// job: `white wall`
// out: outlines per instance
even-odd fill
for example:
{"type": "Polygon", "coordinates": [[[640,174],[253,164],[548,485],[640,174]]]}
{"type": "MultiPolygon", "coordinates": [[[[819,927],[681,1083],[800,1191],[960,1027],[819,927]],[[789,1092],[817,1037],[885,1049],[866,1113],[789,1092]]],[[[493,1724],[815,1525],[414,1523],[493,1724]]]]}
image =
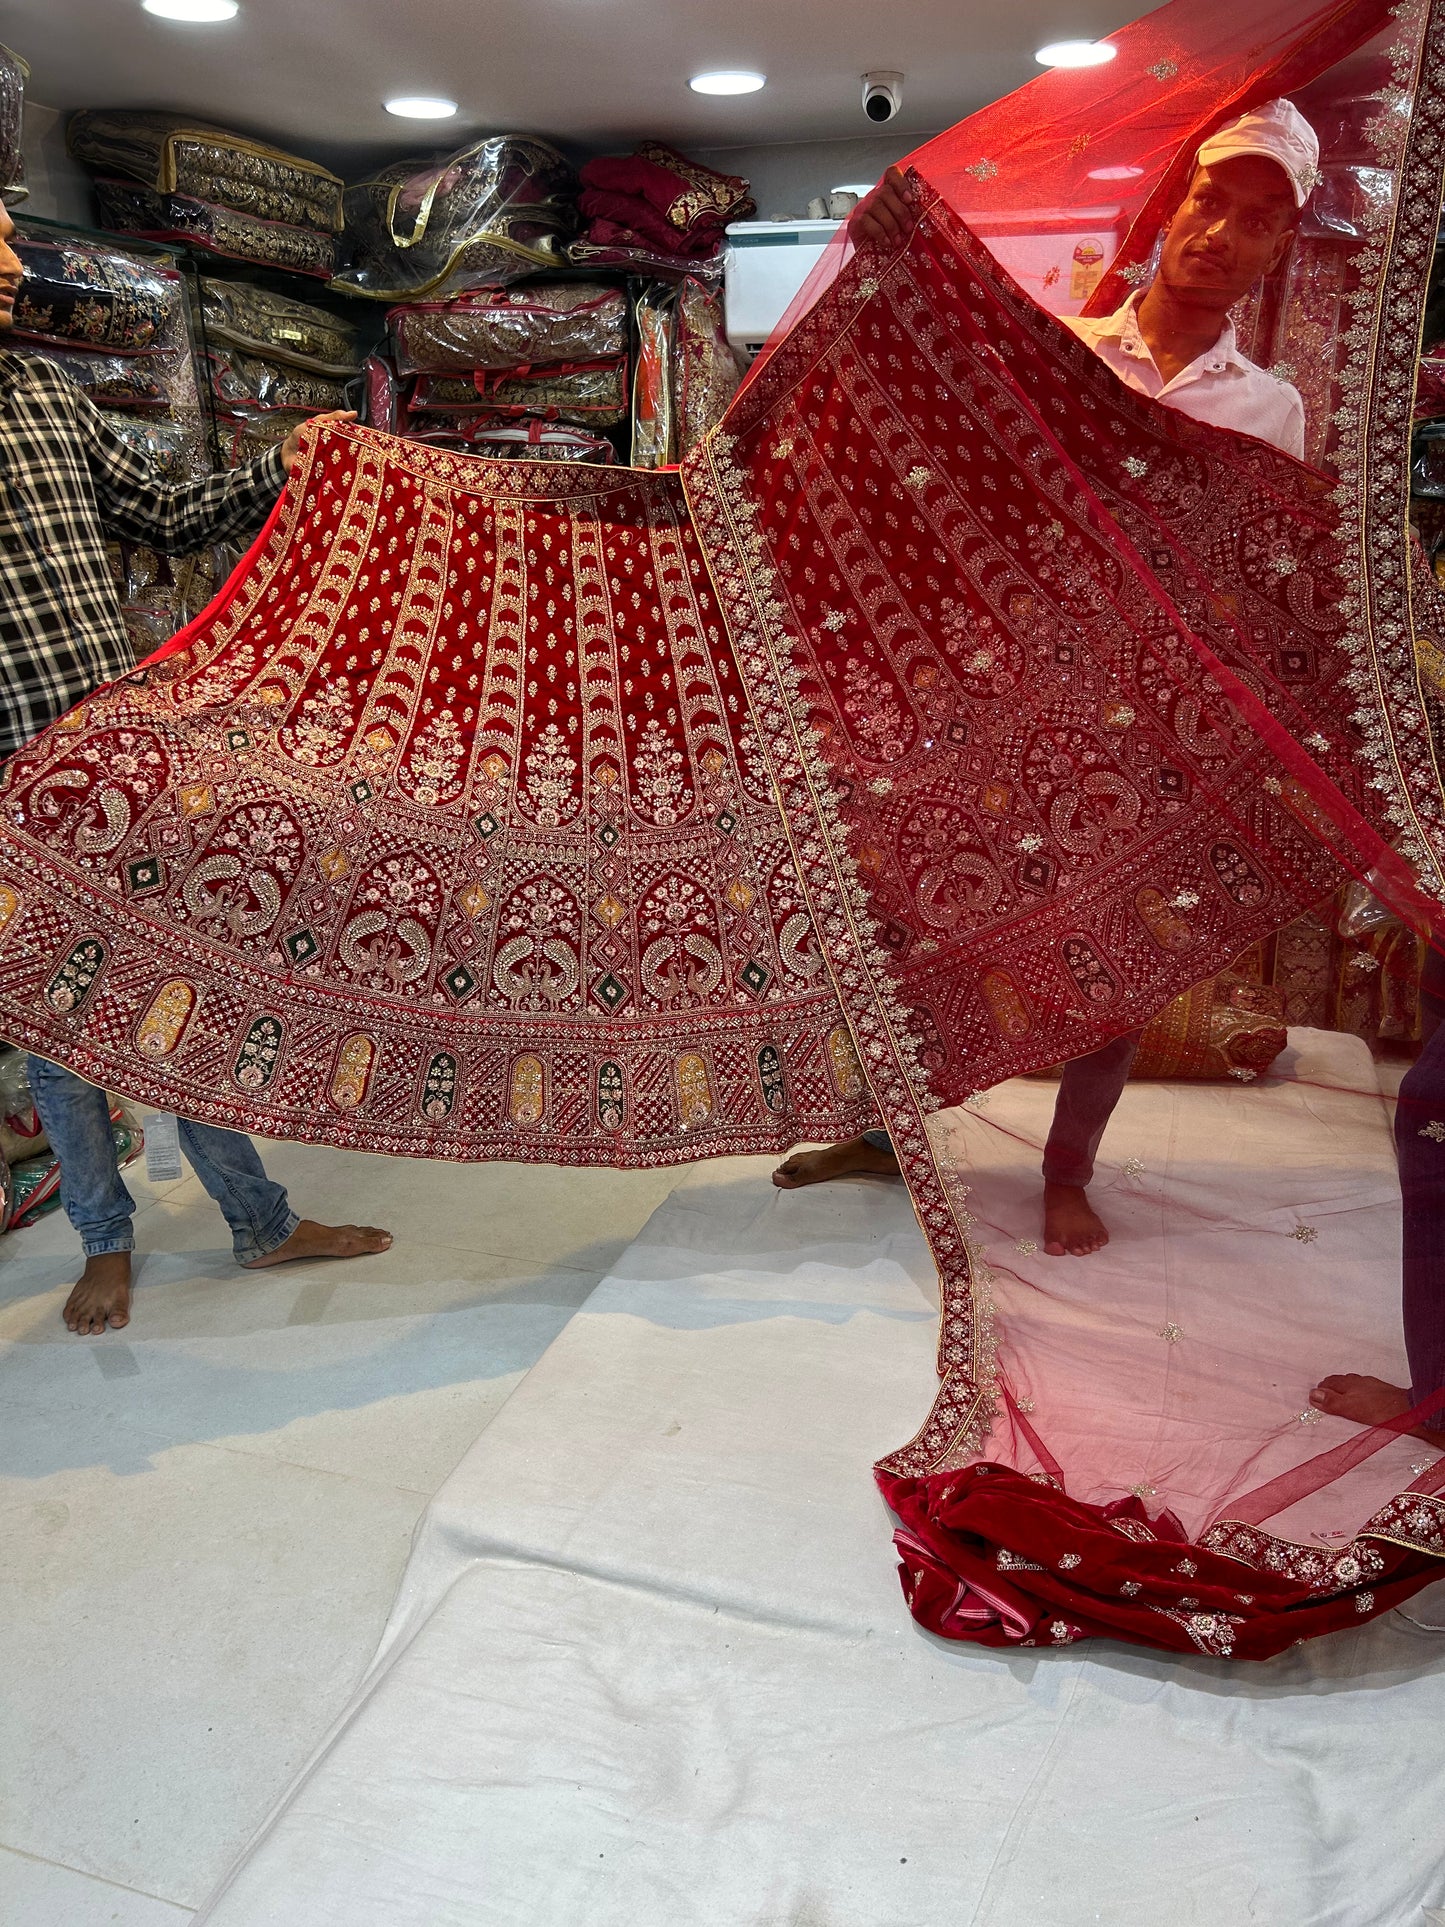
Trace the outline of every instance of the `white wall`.
{"type": "Polygon", "coordinates": [[[24,110],[22,145],[29,195],[15,211],[86,225],[93,224],[94,214],[89,177],[67,154],[64,137],[65,113],[26,98],[24,110]]]}

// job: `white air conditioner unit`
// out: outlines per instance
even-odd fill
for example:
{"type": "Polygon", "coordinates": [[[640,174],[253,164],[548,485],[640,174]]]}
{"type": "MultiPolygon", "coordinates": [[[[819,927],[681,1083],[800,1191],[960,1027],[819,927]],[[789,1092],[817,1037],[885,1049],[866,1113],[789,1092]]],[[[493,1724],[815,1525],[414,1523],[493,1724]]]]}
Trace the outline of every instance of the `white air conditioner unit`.
{"type": "Polygon", "coordinates": [[[832,220],[803,220],[784,222],[742,222],[728,225],[725,261],[725,308],[728,339],[733,349],[749,360],[762,348],[841,224],[832,220]]]}

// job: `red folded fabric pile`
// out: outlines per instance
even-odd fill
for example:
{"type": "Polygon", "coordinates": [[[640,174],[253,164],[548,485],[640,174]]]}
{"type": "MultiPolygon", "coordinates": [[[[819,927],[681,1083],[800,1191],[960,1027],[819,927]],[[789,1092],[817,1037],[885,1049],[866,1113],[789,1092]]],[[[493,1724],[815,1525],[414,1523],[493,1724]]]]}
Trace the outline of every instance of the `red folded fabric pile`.
{"type": "Polygon", "coordinates": [[[596,158],[582,167],[580,209],[590,222],[583,241],[588,248],[640,252],[685,263],[709,260],[722,250],[726,225],[755,213],[747,180],[717,172],[659,142],[646,142],[630,156],[596,158]]]}

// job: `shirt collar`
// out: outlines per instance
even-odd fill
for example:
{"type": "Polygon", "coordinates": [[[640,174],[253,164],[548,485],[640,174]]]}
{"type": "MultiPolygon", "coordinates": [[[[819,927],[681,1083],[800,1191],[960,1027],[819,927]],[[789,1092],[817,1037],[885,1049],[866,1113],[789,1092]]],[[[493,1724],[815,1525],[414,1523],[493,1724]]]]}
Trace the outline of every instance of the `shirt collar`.
{"type": "MultiPolygon", "coordinates": [[[[1137,313],[1144,291],[1136,289],[1105,324],[1105,338],[1117,339],[1123,352],[1134,358],[1151,362],[1153,358],[1138,326],[1137,313]]],[[[1224,327],[1214,345],[1187,366],[1202,373],[1222,373],[1231,366],[1247,373],[1251,365],[1238,349],[1236,329],[1232,319],[1226,318],[1224,327]]]]}

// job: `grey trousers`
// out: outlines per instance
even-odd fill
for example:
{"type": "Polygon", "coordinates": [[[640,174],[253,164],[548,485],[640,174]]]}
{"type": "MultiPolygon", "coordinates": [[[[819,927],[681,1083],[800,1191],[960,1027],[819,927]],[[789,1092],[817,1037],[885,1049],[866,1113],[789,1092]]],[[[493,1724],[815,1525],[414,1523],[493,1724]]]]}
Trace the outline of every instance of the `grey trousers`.
{"type": "MultiPolygon", "coordinates": [[[[1052,1124],[1043,1157],[1043,1176],[1047,1182],[1086,1187],[1093,1177],[1095,1157],[1103,1134],[1129,1076],[1143,1033],[1135,1030],[1114,1039],[1096,1051],[1068,1062],[1062,1069],[1052,1124]]],[[[887,1131],[875,1130],[863,1134],[866,1142],[879,1151],[892,1149],[887,1131]]]]}

